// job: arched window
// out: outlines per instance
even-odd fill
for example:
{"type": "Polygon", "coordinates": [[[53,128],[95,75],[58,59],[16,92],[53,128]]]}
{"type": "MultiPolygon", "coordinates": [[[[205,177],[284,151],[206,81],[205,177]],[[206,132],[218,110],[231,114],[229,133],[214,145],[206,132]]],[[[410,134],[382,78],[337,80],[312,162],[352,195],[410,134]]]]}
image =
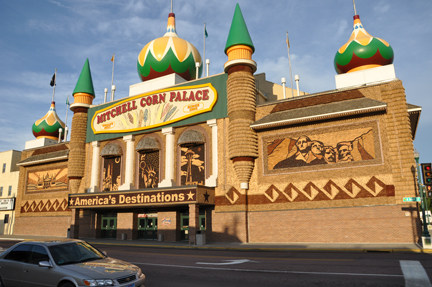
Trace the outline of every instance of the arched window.
{"type": "Polygon", "coordinates": [[[205,161],[206,155],[205,151],[205,147],[206,139],[203,133],[197,130],[188,130],[179,137],[178,144],[180,147],[180,180],[181,186],[190,185],[205,185],[206,174],[205,161]]]}
{"type": "Polygon", "coordinates": [[[161,146],[159,142],[156,138],[152,137],[145,137],[140,140],[136,147],[136,151],[138,152],[138,161],[137,159],[138,167],[138,183],[137,185],[139,189],[150,188],[157,188],[160,178],[160,154],[161,146]]]}
{"type": "Polygon", "coordinates": [[[103,159],[102,163],[103,167],[102,172],[102,186],[101,191],[117,191],[122,182],[121,174],[122,166],[122,161],[123,151],[120,145],[116,143],[108,143],[102,150],[100,154],[103,159]]]}

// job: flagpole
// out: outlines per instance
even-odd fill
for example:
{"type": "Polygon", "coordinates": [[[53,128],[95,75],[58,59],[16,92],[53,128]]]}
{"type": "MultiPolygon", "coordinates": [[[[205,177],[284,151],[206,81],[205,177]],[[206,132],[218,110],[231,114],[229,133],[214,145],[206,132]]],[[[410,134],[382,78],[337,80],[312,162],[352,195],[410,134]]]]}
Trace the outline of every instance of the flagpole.
{"type": "Polygon", "coordinates": [[[68,110],[69,108],[68,109],[69,103],[69,95],[68,95],[66,103],[66,110],[65,125],[65,135],[64,140],[66,143],[67,139],[67,130],[68,132],[67,123],[68,110]]]}
{"type": "Polygon", "coordinates": [[[111,89],[111,101],[115,100],[114,99],[113,81],[114,74],[114,70],[115,56],[115,52],[112,57],[113,64],[112,69],[112,74],[111,89]]]}
{"type": "Polygon", "coordinates": [[[55,93],[55,89],[56,83],[55,85],[56,80],[56,76],[57,70],[55,67],[54,82],[53,87],[53,91],[52,102],[54,102],[55,93]]]}
{"type": "Polygon", "coordinates": [[[353,0],[354,12],[355,15],[357,15],[355,3],[355,0],[353,0]]]}
{"type": "Polygon", "coordinates": [[[291,83],[292,97],[294,97],[293,88],[293,84],[292,73],[290,57],[289,49],[290,47],[288,35],[288,33],[286,30],[286,36],[287,48],[289,63],[290,73],[291,83]]]}
{"type": "Polygon", "coordinates": [[[204,58],[203,61],[203,65],[205,65],[206,58],[205,57],[205,48],[206,32],[206,24],[204,21],[204,32],[203,30],[204,34],[203,32],[204,36],[203,34],[204,43],[203,41],[204,45],[203,58],[204,58]]]}

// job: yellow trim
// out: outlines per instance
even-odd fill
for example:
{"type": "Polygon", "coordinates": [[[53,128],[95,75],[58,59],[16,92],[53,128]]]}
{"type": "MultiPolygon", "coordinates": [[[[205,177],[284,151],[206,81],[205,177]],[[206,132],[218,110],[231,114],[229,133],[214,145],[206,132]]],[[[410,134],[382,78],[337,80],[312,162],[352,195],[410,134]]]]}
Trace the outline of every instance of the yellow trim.
{"type": "Polygon", "coordinates": [[[46,138],[56,140],[58,140],[58,137],[48,136],[41,136],[37,137],[37,139],[46,138]]]}
{"type": "Polygon", "coordinates": [[[347,72],[348,73],[364,70],[378,67],[380,67],[383,65],[373,64],[368,64],[370,65],[365,65],[358,67],[352,69],[347,72]]]}
{"type": "Polygon", "coordinates": [[[228,60],[228,61],[238,59],[247,59],[252,60],[252,52],[253,54],[252,48],[249,47],[244,45],[236,45],[231,47],[227,50],[228,60]]]}
{"type": "Polygon", "coordinates": [[[210,82],[206,84],[196,85],[191,86],[177,87],[159,90],[150,92],[127,98],[113,105],[107,107],[96,112],[93,116],[91,122],[91,127],[94,134],[120,133],[124,133],[137,131],[151,129],[162,126],[168,125],[172,123],[176,122],[204,113],[211,111],[216,103],[218,98],[218,94],[216,90],[210,82]],[[137,99],[161,93],[173,91],[203,88],[204,87],[208,87],[214,92],[214,98],[208,109],[205,109],[169,121],[149,126],[130,129],[123,130],[107,131],[96,131],[94,127],[94,123],[96,116],[106,111],[118,106],[122,105],[123,103],[130,102],[137,99]]]}

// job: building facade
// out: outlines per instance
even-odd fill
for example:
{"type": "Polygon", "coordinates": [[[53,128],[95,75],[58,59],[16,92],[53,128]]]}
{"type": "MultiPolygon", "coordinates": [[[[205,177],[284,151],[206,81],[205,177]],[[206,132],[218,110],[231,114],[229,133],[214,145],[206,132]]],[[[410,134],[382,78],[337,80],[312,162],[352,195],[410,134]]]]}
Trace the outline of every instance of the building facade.
{"type": "MultiPolygon", "coordinates": [[[[416,204],[403,202],[403,198],[417,195],[413,141],[421,108],[407,103],[402,82],[395,77],[392,50],[385,61],[372,54],[363,62],[344,59],[344,51],[351,53],[353,44],[345,45],[335,62],[338,73],[335,90],[313,94],[301,93],[293,97],[277,84],[266,81],[263,74],[254,75],[257,65],[252,57],[255,50],[240,9],[237,4],[225,50],[228,58],[222,74],[201,78],[194,64],[202,62],[199,53],[179,40],[175,32],[175,16],[170,12],[165,36],[146,45],[138,56],[138,71],[143,82],[130,87],[129,97],[98,105],[93,105],[94,94],[89,63],[85,63],[74,92],[71,141],[23,152],[16,232],[25,232],[23,226],[40,221],[47,225],[56,225],[51,234],[62,236],[69,227],[71,238],[104,238],[178,241],[185,240],[192,244],[202,243],[203,238],[210,242],[324,242],[346,243],[417,242],[421,233],[416,204]],[[56,183],[63,182],[50,191],[30,191],[31,175],[40,172],[59,170],[56,183]],[[60,206],[54,211],[47,208],[36,212],[28,206],[47,206],[60,206]],[[172,50],[156,60],[151,57],[157,54],[152,49],[172,50]],[[189,57],[194,59],[189,66],[183,66],[189,57]]],[[[382,45],[373,40],[364,45],[382,45]]],[[[353,25],[358,25],[360,18],[356,15],[353,25]]]]}
{"type": "Polygon", "coordinates": [[[21,156],[21,151],[11,150],[10,151],[0,152],[0,162],[2,170],[0,176],[0,234],[12,234],[14,230],[15,216],[15,203],[17,195],[18,185],[19,169],[17,164],[20,160],[21,156]]]}

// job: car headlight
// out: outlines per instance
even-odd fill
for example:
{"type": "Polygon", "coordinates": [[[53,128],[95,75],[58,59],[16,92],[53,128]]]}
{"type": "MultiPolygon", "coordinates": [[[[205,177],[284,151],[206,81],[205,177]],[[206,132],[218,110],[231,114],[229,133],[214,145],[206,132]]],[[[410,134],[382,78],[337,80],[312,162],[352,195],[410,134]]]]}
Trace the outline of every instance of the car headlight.
{"type": "Polygon", "coordinates": [[[141,269],[139,269],[139,271],[138,271],[136,276],[138,276],[136,277],[140,279],[144,277],[144,274],[143,274],[141,269]]]}
{"type": "Polygon", "coordinates": [[[113,286],[114,284],[113,280],[109,279],[98,279],[96,280],[91,279],[87,280],[83,280],[85,285],[88,286],[113,286]]]}

